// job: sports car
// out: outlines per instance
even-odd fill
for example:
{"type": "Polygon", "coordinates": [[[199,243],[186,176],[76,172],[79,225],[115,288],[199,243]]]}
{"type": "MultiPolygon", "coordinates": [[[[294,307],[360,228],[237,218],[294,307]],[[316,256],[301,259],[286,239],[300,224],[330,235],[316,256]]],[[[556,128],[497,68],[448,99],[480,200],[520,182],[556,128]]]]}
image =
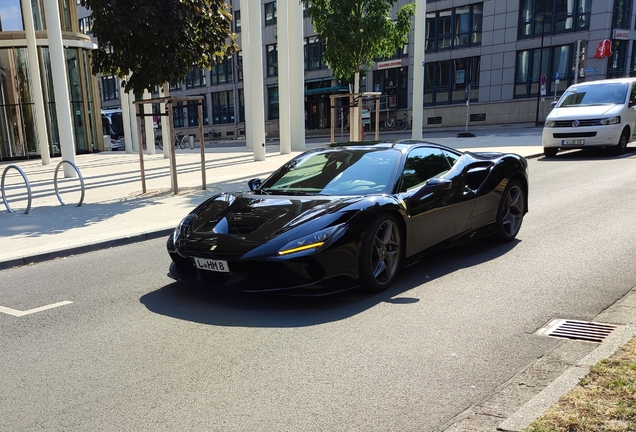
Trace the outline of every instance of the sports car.
{"type": "Polygon", "coordinates": [[[367,292],[379,292],[388,288],[395,280],[400,268],[433,251],[487,235],[506,243],[516,238],[528,208],[528,181],[527,160],[516,154],[463,152],[431,142],[405,140],[392,142],[334,144],[308,151],[292,159],[262,181],[258,178],[248,181],[249,191],[220,193],[201,203],[182,220],[167,241],[167,249],[172,260],[168,275],[178,281],[188,281],[222,289],[308,295],[320,295],[358,287],[367,292]]]}

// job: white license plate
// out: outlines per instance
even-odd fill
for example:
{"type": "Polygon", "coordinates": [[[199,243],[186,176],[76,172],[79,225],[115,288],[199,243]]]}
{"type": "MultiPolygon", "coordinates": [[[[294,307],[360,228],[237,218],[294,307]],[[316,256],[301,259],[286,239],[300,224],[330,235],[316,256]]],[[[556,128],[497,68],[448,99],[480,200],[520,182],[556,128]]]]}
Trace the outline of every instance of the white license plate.
{"type": "Polygon", "coordinates": [[[585,144],[585,140],[583,139],[575,139],[573,140],[562,140],[562,145],[583,145],[585,144]]]}
{"type": "Polygon", "coordinates": [[[210,271],[221,272],[229,272],[229,267],[227,261],[223,260],[217,260],[207,259],[195,257],[194,260],[197,268],[210,271]]]}

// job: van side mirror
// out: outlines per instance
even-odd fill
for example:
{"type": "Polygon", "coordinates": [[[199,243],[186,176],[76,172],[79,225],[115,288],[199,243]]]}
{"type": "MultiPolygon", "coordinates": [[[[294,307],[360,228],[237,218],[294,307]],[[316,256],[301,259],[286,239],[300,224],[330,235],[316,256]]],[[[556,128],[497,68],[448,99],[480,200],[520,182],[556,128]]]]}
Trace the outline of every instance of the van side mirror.
{"type": "Polygon", "coordinates": [[[553,108],[557,105],[558,101],[553,101],[550,103],[550,107],[553,108]]]}

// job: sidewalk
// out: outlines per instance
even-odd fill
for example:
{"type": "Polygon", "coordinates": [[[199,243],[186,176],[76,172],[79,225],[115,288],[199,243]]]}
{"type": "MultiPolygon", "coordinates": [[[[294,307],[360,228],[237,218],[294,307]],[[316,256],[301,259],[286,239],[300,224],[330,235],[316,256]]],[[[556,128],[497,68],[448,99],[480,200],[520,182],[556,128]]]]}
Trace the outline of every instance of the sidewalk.
{"type": "MultiPolygon", "coordinates": [[[[177,150],[177,179],[179,194],[172,193],[169,162],[161,153],[153,155],[144,154],[146,193],[142,194],[139,154],[113,151],[76,156],[76,164],[81,172],[86,187],[82,206],[76,206],[81,198],[80,177],[65,179],[63,165],[58,170],[58,188],[60,196],[66,205],[62,206],[55,192],[54,175],[61,158],[53,158],[50,165],[42,165],[41,160],[0,162],[0,171],[5,173],[5,190],[7,202],[14,212],[9,214],[4,204],[0,202],[0,236],[3,246],[0,250],[0,270],[7,268],[159,237],[167,237],[182,218],[200,202],[221,190],[247,190],[247,180],[257,177],[264,178],[288,160],[302,152],[281,155],[278,141],[267,142],[266,161],[254,161],[253,152],[237,142],[212,144],[205,148],[206,190],[202,188],[201,156],[199,148],[177,150]],[[6,170],[9,165],[18,166],[26,175],[30,184],[32,195],[30,213],[24,214],[27,204],[27,188],[19,171],[13,168],[6,170]]],[[[508,135],[505,128],[496,126],[486,131],[478,132],[475,138],[456,138],[457,130],[437,130],[423,137],[428,140],[463,150],[515,152],[527,157],[542,154],[539,128],[516,129],[514,138],[508,135]]],[[[330,138],[307,136],[306,149],[314,148],[328,143],[330,138]]],[[[390,137],[389,139],[410,138],[410,132],[390,137]]]]}

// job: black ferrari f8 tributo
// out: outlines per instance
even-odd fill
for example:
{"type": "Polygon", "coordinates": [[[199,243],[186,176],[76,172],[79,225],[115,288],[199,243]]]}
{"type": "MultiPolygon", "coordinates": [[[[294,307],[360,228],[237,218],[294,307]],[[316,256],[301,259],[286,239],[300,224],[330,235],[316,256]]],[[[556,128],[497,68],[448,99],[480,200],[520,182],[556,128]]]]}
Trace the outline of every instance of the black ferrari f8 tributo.
{"type": "Polygon", "coordinates": [[[367,292],[382,292],[393,283],[400,267],[428,252],[480,237],[491,236],[503,242],[514,240],[528,209],[528,182],[527,161],[517,154],[461,152],[438,144],[412,140],[395,142],[334,144],[305,152],[289,161],[264,180],[254,179],[249,182],[249,191],[218,194],[201,203],[182,220],[167,241],[168,252],[172,260],[168,276],[180,281],[188,281],[231,290],[317,295],[358,287],[367,292]]]}

